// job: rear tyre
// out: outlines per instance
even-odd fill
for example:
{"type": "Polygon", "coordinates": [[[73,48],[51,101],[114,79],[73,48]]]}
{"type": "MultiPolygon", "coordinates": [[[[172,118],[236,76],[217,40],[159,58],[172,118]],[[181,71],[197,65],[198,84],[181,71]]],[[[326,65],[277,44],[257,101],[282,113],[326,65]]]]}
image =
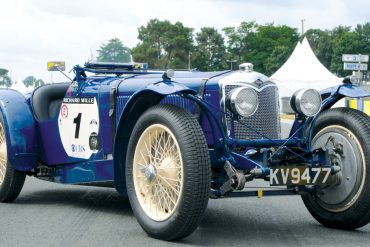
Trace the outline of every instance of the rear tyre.
{"type": "Polygon", "coordinates": [[[2,115],[0,113],[0,202],[11,202],[15,200],[18,196],[20,192],[23,187],[26,175],[12,168],[7,158],[7,145],[2,115]]]}
{"type": "Polygon", "coordinates": [[[183,238],[192,233],[198,226],[208,203],[211,176],[208,149],[201,127],[192,115],[184,109],[170,105],[158,105],[147,110],[139,119],[131,135],[127,151],[126,168],[126,180],[129,199],[134,213],[140,225],[152,237],[164,240],[175,240],[183,238]]]}
{"type": "Polygon", "coordinates": [[[345,229],[351,230],[361,227],[369,223],[370,219],[370,120],[368,116],[363,113],[356,110],[345,108],[338,108],[325,111],[318,117],[313,135],[312,148],[314,149],[326,146],[329,151],[331,162],[340,166],[341,170],[336,176],[336,184],[325,188],[318,188],[318,193],[315,195],[303,195],[303,201],[308,210],[316,220],[325,226],[332,228],[345,229]]]}

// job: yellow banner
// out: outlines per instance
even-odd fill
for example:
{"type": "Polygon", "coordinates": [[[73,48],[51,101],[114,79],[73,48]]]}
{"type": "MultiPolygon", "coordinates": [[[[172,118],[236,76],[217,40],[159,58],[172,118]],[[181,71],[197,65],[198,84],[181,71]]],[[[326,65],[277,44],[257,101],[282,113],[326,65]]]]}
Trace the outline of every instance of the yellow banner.
{"type": "Polygon", "coordinates": [[[47,63],[47,70],[50,71],[65,71],[65,62],[63,61],[50,61],[48,62],[47,63]]]}

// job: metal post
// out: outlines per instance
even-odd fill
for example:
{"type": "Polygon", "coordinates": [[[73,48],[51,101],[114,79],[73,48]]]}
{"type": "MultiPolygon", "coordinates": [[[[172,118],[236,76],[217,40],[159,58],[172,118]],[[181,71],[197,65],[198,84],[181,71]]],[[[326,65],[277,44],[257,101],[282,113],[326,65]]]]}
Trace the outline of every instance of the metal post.
{"type": "Polygon", "coordinates": [[[358,81],[358,85],[361,85],[361,78],[362,80],[361,75],[361,54],[359,54],[359,58],[358,65],[359,63],[358,69],[358,73],[357,77],[358,81]]]}
{"type": "Polygon", "coordinates": [[[301,19],[301,30],[302,34],[301,34],[303,37],[304,33],[304,23],[306,20],[305,19],[301,19]]]}
{"type": "Polygon", "coordinates": [[[238,61],[236,60],[229,60],[225,61],[230,63],[230,69],[232,72],[233,68],[233,63],[236,63],[238,61]]]}
{"type": "Polygon", "coordinates": [[[191,53],[189,50],[188,61],[188,70],[191,71],[191,53]]]}

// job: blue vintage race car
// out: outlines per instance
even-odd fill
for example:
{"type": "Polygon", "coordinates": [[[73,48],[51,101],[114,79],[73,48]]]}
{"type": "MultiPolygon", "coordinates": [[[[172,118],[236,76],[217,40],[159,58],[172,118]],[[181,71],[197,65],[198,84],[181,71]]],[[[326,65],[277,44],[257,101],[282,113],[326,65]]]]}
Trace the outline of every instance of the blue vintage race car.
{"type": "Polygon", "coordinates": [[[278,89],[266,76],[253,71],[251,64],[242,64],[239,71],[206,72],[171,71],[148,71],[138,67],[133,63],[112,63],[88,62],[84,67],[74,66],[75,78],[69,83],[50,84],[36,88],[30,95],[24,96],[15,90],[0,89],[0,202],[10,202],[16,199],[22,189],[26,175],[58,183],[103,186],[114,186],[120,194],[128,195],[134,214],[142,227],[151,237],[167,240],[177,240],[190,234],[197,228],[210,198],[300,194],[308,210],[322,224],[329,227],[343,229],[354,229],[366,225],[370,220],[370,120],[363,112],[345,108],[330,109],[336,102],[344,97],[356,98],[370,96],[368,92],[354,85],[348,77],[342,85],[318,92],[314,89],[303,89],[296,92],[291,99],[291,107],[296,113],[292,129],[288,138],[281,140],[278,89]],[[270,190],[245,191],[245,184],[256,179],[266,180],[273,186],[280,186],[270,190]]]}

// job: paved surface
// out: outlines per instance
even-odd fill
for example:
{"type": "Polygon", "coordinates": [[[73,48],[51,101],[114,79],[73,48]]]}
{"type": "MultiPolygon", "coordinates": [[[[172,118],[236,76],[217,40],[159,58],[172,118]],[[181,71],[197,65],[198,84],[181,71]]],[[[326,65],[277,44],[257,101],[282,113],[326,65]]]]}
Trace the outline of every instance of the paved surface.
{"type": "MultiPolygon", "coordinates": [[[[343,231],[324,228],[311,217],[305,208],[299,196],[286,196],[270,198],[238,198],[219,200],[211,200],[200,227],[189,237],[177,243],[171,243],[155,240],[148,237],[142,230],[134,217],[127,199],[118,195],[114,189],[61,185],[49,183],[32,178],[27,178],[26,184],[19,198],[13,204],[0,204],[0,246],[89,246],[171,246],[175,245],[186,246],[319,246],[370,246],[370,225],[355,231],[343,231]]],[[[289,129],[284,124],[282,129],[289,129]]]]}

